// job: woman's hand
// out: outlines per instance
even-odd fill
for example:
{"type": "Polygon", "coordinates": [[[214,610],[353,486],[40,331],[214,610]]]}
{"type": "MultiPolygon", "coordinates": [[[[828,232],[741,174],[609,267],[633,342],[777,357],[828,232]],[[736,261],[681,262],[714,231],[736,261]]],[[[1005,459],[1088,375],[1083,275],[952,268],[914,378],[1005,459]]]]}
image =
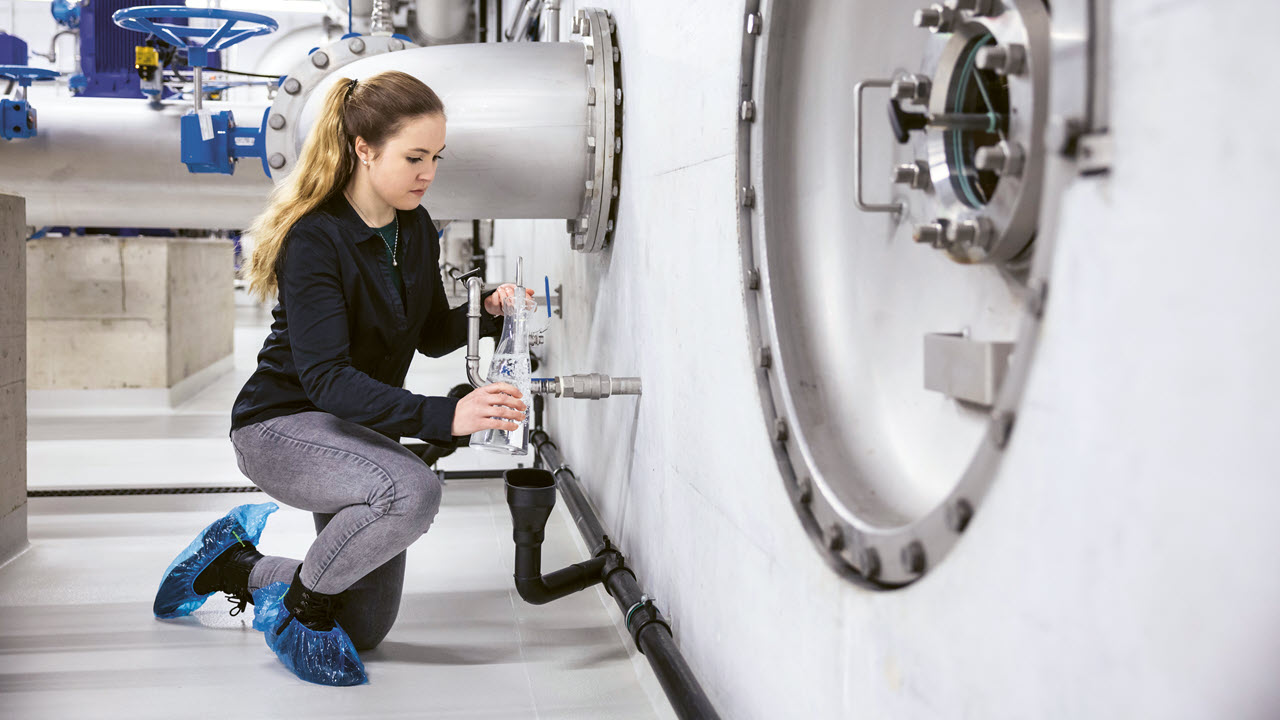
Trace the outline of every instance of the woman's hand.
{"type": "Polygon", "coordinates": [[[524,402],[518,399],[522,394],[515,386],[507,383],[494,383],[474,390],[459,401],[456,407],[451,431],[454,436],[465,436],[481,430],[492,429],[511,431],[518,429],[523,421],[527,407],[524,402]]]}
{"type": "MultiPolygon", "coordinates": [[[[516,285],[509,283],[499,286],[495,292],[484,299],[484,309],[491,315],[498,317],[503,316],[503,308],[502,303],[507,298],[514,297],[516,293],[516,285]]],[[[534,297],[535,291],[531,288],[526,288],[527,297],[534,297]]]]}

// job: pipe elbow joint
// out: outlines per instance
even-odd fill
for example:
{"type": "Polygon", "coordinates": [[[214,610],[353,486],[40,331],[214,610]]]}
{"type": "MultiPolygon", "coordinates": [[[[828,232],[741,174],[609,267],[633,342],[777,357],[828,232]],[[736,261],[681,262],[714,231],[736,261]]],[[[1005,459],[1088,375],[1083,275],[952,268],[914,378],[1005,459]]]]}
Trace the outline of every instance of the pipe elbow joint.
{"type": "Polygon", "coordinates": [[[526,577],[515,576],[515,583],[518,594],[529,604],[541,605],[590,587],[602,581],[606,562],[605,558],[594,558],[587,561],[575,564],[545,575],[526,577]]]}

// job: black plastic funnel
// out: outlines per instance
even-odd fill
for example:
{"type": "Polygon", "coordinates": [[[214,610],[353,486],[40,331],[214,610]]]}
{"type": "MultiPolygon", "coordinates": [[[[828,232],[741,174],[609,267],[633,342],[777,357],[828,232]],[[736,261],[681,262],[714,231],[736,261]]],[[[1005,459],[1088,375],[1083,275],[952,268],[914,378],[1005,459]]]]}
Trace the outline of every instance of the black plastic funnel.
{"type": "Polygon", "coordinates": [[[507,500],[513,519],[513,537],[516,547],[514,580],[517,590],[523,599],[532,604],[542,604],[588,587],[600,581],[606,558],[598,557],[542,576],[540,564],[541,546],[547,521],[555,505],[557,492],[553,473],[542,469],[522,468],[504,471],[507,490],[507,500]]]}

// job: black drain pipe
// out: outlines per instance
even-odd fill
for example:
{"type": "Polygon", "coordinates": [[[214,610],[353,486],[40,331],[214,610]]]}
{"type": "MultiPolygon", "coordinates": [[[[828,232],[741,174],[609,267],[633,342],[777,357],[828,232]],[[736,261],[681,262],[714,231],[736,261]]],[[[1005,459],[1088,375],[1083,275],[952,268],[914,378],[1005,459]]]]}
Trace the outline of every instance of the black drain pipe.
{"type": "Polygon", "coordinates": [[[508,500],[511,505],[515,525],[517,590],[530,602],[544,602],[602,582],[624,615],[626,626],[638,648],[645,655],[677,716],[683,720],[718,720],[719,716],[674,642],[670,627],[649,597],[643,591],[621,552],[613,546],[572,470],[565,464],[558,448],[541,427],[542,396],[535,396],[535,429],[531,436],[541,466],[551,471],[525,469],[508,471],[508,500]],[[555,492],[547,494],[544,489],[552,487],[559,491],[593,556],[591,560],[544,576],[540,575],[541,526],[545,524],[554,503],[555,492]]]}

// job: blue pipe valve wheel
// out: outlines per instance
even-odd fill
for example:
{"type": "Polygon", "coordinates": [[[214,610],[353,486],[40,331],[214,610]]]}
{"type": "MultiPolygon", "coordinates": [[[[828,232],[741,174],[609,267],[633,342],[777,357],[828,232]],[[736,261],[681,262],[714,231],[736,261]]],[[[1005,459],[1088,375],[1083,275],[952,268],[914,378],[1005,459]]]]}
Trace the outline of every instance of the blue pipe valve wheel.
{"type": "Polygon", "coordinates": [[[207,65],[210,51],[221,51],[249,38],[271,33],[278,29],[277,21],[266,15],[213,8],[190,8],[183,6],[141,6],[120,10],[112,15],[113,21],[122,28],[150,34],[169,44],[187,49],[188,63],[195,73],[194,110],[181,118],[181,159],[191,173],[208,173],[233,174],[236,161],[243,157],[257,157],[261,159],[264,172],[270,176],[265,153],[265,111],[262,125],[256,128],[236,128],[232,112],[224,111],[213,114],[203,108],[202,72],[207,65]],[[209,19],[225,21],[217,27],[193,27],[161,22],[160,18],[209,19]]]}
{"type": "Polygon", "coordinates": [[[0,65],[0,78],[16,81],[19,86],[14,99],[0,100],[0,137],[6,140],[31,138],[36,136],[38,131],[37,111],[28,100],[25,89],[37,81],[50,81],[59,77],[59,73],[47,69],[13,65],[0,65]]]}

